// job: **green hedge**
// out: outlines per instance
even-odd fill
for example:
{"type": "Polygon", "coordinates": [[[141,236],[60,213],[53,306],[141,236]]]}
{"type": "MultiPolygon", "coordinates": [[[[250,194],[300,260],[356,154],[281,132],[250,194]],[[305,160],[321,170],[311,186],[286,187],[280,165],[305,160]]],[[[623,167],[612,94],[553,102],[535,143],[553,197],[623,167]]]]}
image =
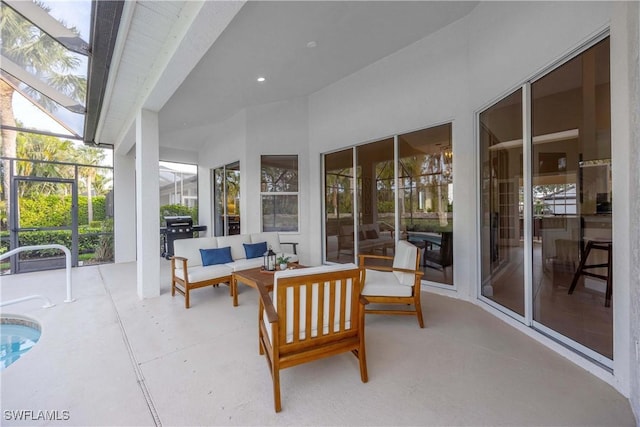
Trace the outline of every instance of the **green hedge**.
{"type": "MultiPolygon", "coordinates": [[[[67,225],[71,225],[71,196],[49,195],[42,195],[33,197],[20,199],[20,224],[22,228],[35,227],[58,227],[67,225]]],[[[104,196],[95,196],[92,198],[93,204],[93,221],[104,221],[106,217],[106,200],[104,196]]],[[[88,224],[88,207],[87,196],[78,196],[78,224],[88,224]]]]}
{"type": "MultiPolygon", "coordinates": [[[[38,231],[21,233],[19,239],[19,246],[43,245],[48,244],[59,244],[71,248],[71,231],[67,230],[51,230],[49,231],[38,231]]],[[[79,246],[78,249],[80,254],[93,253],[101,243],[101,237],[105,234],[79,234],[78,241],[79,246]]],[[[59,254],[59,250],[40,250],[42,251],[27,252],[20,256],[27,258],[34,258],[51,256],[55,254],[59,254]]],[[[6,253],[9,249],[9,239],[8,232],[3,232],[0,236],[2,238],[0,244],[0,253],[6,253]]],[[[103,229],[92,229],[87,233],[101,233],[103,229]]]]}

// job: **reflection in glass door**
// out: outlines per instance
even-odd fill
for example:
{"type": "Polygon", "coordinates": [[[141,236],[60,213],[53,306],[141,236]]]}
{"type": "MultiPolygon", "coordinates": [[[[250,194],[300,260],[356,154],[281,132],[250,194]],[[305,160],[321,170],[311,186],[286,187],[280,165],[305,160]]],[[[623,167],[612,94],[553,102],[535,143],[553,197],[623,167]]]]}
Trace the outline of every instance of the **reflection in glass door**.
{"type": "MultiPolygon", "coordinates": [[[[613,333],[611,291],[614,282],[612,272],[606,265],[611,262],[612,232],[611,226],[612,208],[609,71],[609,39],[607,38],[533,83],[531,87],[532,101],[532,156],[534,216],[534,241],[533,286],[533,315],[534,325],[544,330],[549,329],[569,338],[580,346],[613,360],[613,333]],[[588,266],[603,265],[597,269],[588,266]]],[[[591,357],[598,360],[598,356],[583,349],[591,357]]]]}
{"type": "Polygon", "coordinates": [[[380,255],[393,256],[395,245],[394,231],[395,227],[395,209],[394,196],[395,192],[394,177],[394,138],[388,138],[383,140],[362,145],[356,147],[357,167],[358,223],[356,240],[359,254],[380,255]]]}
{"type": "Polygon", "coordinates": [[[213,222],[214,226],[214,236],[220,236],[240,234],[240,162],[236,162],[214,169],[212,173],[213,187],[213,208],[214,218],[213,222]]]}
{"type": "Polygon", "coordinates": [[[421,249],[421,264],[424,273],[423,280],[453,286],[453,184],[452,125],[448,123],[398,136],[400,199],[399,215],[400,219],[400,227],[403,232],[399,237],[407,240],[421,249]]]}
{"type": "MultiPolygon", "coordinates": [[[[407,240],[420,249],[423,277],[429,284],[453,285],[453,172],[452,123],[441,125],[360,145],[354,148],[324,155],[325,195],[325,260],[332,262],[357,262],[355,254],[369,254],[393,257],[397,240],[407,240]],[[357,194],[352,190],[355,181],[357,194]],[[357,222],[353,217],[357,211],[357,222]]],[[[389,259],[377,259],[380,264],[391,264],[389,259]]]]}
{"type": "Polygon", "coordinates": [[[488,298],[524,317],[524,246],[522,228],[523,221],[521,200],[523,192],[523,162],[522,91],[518,90],[487,109],[480,114],[480,139],[482,196],[481,203],[481,255],[482,296],[488,298]]]}
{"type": "Polygon", "coordinates": [[[611,368],[613,356],[612,288],[615,284],[612,269],[612,210],[609,39],[606,38],[530,84],[530,101],[523,104],[523,93],[529,87],[511,94],[479,114],[479,125],[481,164],[481,246],[482,296],[534,328],[568,345],[592,359],[611,368]],[[522,116],[531,118],[530,140],[526,136],[522,116]],[[531,218],[530,228],[524,229],[524,217],[531,218]],[[525,187],[525,170],[532,179],[525,187]],[[527,257],[531,261],[529,274],[525,267],[527,257]],[[523,158],[531,158],[530,165],[523,165],[523,158]]]}
{"type": "Polygon", "coordinates": [[[330,262],[352,262],[354,258],[354,241],[353,188],[354,181],[353,164],[353,148],[324,155],[325,217],[325,259],[330,262]]]}

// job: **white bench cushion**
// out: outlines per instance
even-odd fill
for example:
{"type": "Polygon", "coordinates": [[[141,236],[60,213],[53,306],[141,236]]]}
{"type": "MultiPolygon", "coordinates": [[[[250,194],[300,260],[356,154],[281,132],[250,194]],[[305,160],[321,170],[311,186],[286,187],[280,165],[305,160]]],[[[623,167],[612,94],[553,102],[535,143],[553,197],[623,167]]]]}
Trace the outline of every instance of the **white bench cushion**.
{"type": "Polygon", "coordinates": [[[278,232],[264,232],[260,233],[255,233],[250,235],[251,243],[255,243],[266,242],[267,244],[267,250],[270,246],[275,253],[282,253],[278,232]]]}
{"type": "Polygon", "coordinates": [[[241,259],[246,259],[245,249],[244,248],[243,243],[251,243],[251,239],[250,235],[246,234],[238,234],[240,235],[221,236],[217,237],[217,243],[219,248],[230,246],[231,248],[231,254],[234,261],[241,259]]]}
{"type": "MultiPolygon", "coordinates": [[[[220,278],[232,275],[233,269],[226,265],[214,265],[203,267],[205,266],[192,266],[189,262],[188,269],[188,279],[189,283],[193,283],[220,278]]],[[[185,281],[184,275],[184,271],[180,268],[176,268],[175,272],[175,276],[185,281]]]]}
{"type": "Polygon", "coordinates": [[[205,249],[218,248],[217,239],[216,237],[203,237],[201,238],[197,238],[179,239],[174,241],[174,255],[176,256],[183,257],[188,259],[188,266],[189,268],[202,265],[201,255],[198,249],[205,249]]]}
{"type": "Polygon", "coordinates": [[[263,259],[261,256],[260,258],[244,259],[240,259],[233,262],[225,264],[227,266],[231,268],[235,272],[263,266],[263,259]]]}

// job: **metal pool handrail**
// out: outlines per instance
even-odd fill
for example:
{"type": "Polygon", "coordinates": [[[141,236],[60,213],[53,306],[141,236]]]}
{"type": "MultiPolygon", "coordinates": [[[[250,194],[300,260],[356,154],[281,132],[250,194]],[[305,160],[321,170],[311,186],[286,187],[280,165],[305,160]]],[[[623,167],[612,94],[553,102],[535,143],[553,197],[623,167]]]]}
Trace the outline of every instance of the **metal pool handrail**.
{"type": "MultiPolygon", "coordinates": [[[[72,293],[71,266],[71,251],[66,247],[59,244],[48,244],[44,245],[36,245],[19,247],[0,255],[0,260],[7,258],[20,252],[44,249],[57,249],[62,250],[65,254],[66,266],[65,264],[66,274],[66,292],[67,298],[63,301],[68,303],[73,302],[72,293]]],[[[1,304],[0,307],[12,303],[16,303],[25,300],[23,297],[22,299],[9,301],[1,304]]],[[[45,298],[43,296],[35,295],[31,297],[45,298]]],[[[26,297],[29,299],[34,299],[30,297],[26,297]]]]}

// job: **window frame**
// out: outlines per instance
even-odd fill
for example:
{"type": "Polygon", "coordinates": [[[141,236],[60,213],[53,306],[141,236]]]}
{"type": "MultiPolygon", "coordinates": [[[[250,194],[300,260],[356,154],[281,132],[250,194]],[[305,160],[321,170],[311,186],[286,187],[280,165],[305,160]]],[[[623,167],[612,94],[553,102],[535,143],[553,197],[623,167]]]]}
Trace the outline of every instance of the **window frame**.
{"type": "MultiPolygon", "coordinates": [[[[288,234],[296,234],[300,232],[300,201],[299,192],[300,188],[299,169],[299,154],[262,154],[260,157],[260,191],[259,195],[260,215],[260,228],[261,232],[265,232],[264,227],[264,196],[295,196],[296,198],[297,217],[296,226],[296,230],[271,230],[279,233],[288,234]],[[278,158],[280,157],[295,157],[296,163],[296,169],[297,191],[263,191],[262,188],[263,181],[262,181],[264,162],[265,158],[278,158]]],[[[277,211],[275,214],[278,215],[277,211]]]]}

